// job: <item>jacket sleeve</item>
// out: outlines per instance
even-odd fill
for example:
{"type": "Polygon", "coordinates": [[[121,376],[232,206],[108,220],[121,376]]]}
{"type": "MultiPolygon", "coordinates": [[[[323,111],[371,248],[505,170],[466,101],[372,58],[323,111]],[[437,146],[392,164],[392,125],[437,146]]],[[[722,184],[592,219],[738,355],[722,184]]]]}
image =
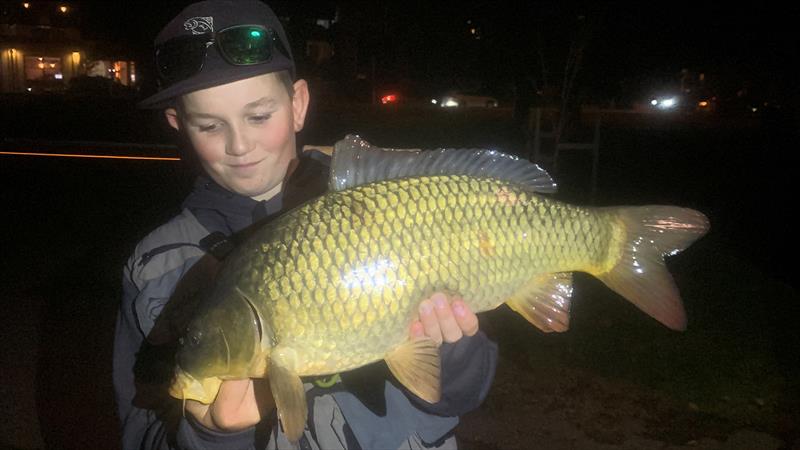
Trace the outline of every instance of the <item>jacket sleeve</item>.
{"type": "Polygon", "coordinates": [[[430,404],[419,398],[403,387],[387,381],[385,387],[386,415],[379,416],[364,405],[355,395],[347,391],[333,392],[334,396],[349,426],[362,448],[410,448],[414,449],[441,448],[456,448],[452,430],[458,423],[458,416],[478,407],[487,395],[494,377],[497,360],[497,346],[479,331],[475,336],[464,337],[455,343],[442,345],[440,352],[442,363],[442,399],[435,404],[430,404]]]}
{"type": "Polygon", "coordinates": [[[489,339],[483,332],[480,331],[473,336],[465,336],[456,342],[442,344],[440,351],[442,367],[441,380],[442,393],[441,400],[435,404],[430,404],[409,393],[412,400],[419,408],[429,413],[442,416],[460,416],[477,408],[487,396],[494,378],[497,362],[497,345],[489,339]]]}
{"type": "Polygon", "coordinates": [[[247,432],[216,436],[209,430],[199,429],[182,416],[182,403],[168,396],[166,389],[173,370],[172,356],[162,347],[150,345],[146,338],[172,295],[179,281],[205,253],[196,243],[208,235],[208,231],[187,211],[152,232],[138,244],[123,271],[123,294],[118,312],[114,338],[113,377],[118,414],[121,425],[122,449],[213,448],[248,448],[237,444],[247,438],[247,432]]]}
{"type": "Polygon", "coordinates": [[[246,450],[255,449],[256,433],[256,427],[251,427],[238,432],[226,433],[215,431],[207,428],[198,422],[191,415],[187,415],[179,422],[176,439],[177,448],[182,449],[213,450],[246,450]]]}
{"type": "MultiPolygon", "coordinates": [[[[123,280],[123,296],[117,318],[115,333],[113,363],[113,378],[119,419],[121,423],[122,445],[123,449],[168,449],[168,427],[157,410],[142,406],[141,389],[137,389],[138,381],[135,372],[138,357],[145,341],[146,334],[152,326],[152,320],[166,301],[168,295],[158,289],[159,283],[152,284],[146,283],[137,284],[136,280],[132,277],[129,264],[124,273],[123,280]]],[[[164,278],[180,277],[178,273],[169,273],[164,278]]],[[[154,406],[154,402],[146,400],[143,402],[154,406]]]]}

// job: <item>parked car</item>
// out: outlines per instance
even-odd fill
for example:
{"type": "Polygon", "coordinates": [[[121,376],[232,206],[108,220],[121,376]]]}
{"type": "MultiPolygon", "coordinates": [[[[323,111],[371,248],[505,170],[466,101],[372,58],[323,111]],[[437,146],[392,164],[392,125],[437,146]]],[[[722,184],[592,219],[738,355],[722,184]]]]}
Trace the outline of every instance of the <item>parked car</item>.
{"type": "Polygon", "coordinates": [[[431,99],[431,103],[440,107],[449,108],[495,108],[499,106],[498,102],[494,97],[473,93],[467,93],[455,91],[452,91],[445,94],[440,97],[431,99]]]}

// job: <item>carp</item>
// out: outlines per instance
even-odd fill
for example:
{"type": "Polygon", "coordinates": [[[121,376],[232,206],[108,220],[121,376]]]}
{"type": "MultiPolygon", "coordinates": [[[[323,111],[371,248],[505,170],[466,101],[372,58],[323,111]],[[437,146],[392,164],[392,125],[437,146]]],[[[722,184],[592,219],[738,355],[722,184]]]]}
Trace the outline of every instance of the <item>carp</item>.
{"type": "Polygon", "coordinates": [[[709,230],[707,217],[695,210],[671,206],[581,207],[557,201],[547,195],[555,191],[555,183],[540,166],[496,151],[475,149],[390,150],[373,147],[356,136],[349,136],[334,146],[328,192],[299,206],[258,228],[226,258],[211,290],[203,294],[179,344],[176,370],[169,394],[177,398],[212,403],[223,379],[268,377],[280,420],[289,441],[298,441],[308,416],[302,377],[331,375],[383,360],[400,383],[420,398],[435,404],[440,398],[438,347],[430,339],[410,339],[408,325],[417,317],[419,302],[436,291],[460,295],[475,313],[506,304],[544,332],[568,330],[573,271],[583,271],[592,275],[670,329],[683,330],[687,321],[678,291],[663,259],[684,249],[709,230]]]}

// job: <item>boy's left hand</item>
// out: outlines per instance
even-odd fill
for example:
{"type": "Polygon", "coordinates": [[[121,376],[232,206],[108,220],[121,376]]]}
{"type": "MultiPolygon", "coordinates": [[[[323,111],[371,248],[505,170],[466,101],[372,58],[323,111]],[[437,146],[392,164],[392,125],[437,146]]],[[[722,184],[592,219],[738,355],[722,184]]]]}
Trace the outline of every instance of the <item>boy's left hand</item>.
{"type": "Polygon", "coordinates": [[[453,343],[465,336],[471,336],[477,333],[479,326],[477,317],[461,298],[456,297],[450,302],[444,293],[434,293],[430,299],[423,300],[419,307],[419,319],[411,323],[410,332],[412,338],[429,337],[439,345],[443,342],[453,343]]]}

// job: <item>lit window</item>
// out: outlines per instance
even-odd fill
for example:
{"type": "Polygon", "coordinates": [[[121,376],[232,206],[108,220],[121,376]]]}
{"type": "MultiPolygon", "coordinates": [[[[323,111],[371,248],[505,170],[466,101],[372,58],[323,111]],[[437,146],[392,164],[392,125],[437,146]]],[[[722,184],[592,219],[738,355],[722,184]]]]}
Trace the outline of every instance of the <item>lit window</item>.
{"type": "Polygon", "coordinates": [[[62,74],[61,58],[44,56],[44,57],[29,56],[24,58],[25,76],[26,80],[32,80],[49,81],[57,79],[56,74],[62,74]]]}

